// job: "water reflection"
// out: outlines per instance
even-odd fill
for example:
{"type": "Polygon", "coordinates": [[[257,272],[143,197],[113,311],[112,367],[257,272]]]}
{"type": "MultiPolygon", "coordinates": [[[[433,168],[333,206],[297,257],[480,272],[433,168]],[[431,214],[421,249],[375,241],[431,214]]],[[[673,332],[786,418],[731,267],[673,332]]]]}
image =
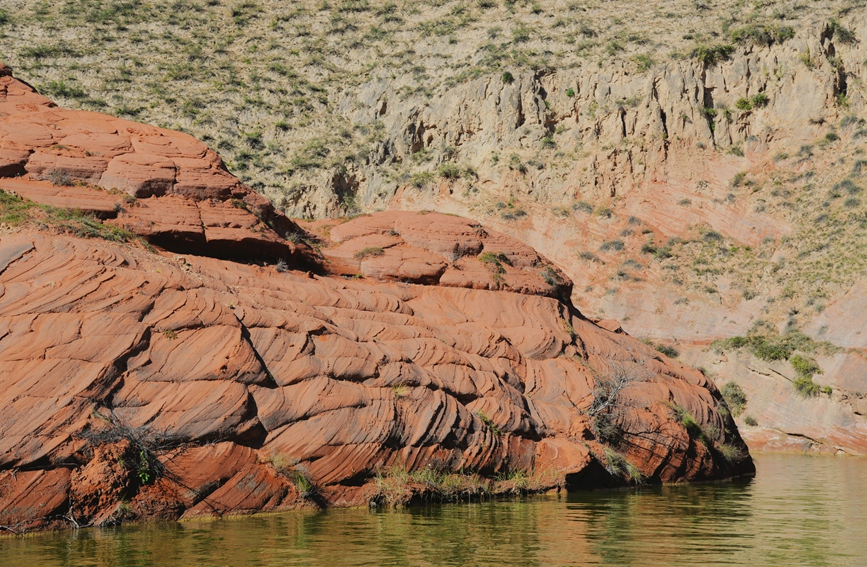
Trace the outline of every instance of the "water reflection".
{"type": "Polygon", "coordinates": [[[225,566],[420,566],[509,565],[520,566],[599,565],[671,566],[676,565],[804,565],[829,566],[867,564],[867,460],[759,455],[757,478],[734,483],[649,488],[640,491],[579,494],[566,497],[463,505],[435,506],[399,511],[335,510],[324,513],[295,513],[211,522],[151,525],[0,540],[0,566],[124,567],[225,566]]]}

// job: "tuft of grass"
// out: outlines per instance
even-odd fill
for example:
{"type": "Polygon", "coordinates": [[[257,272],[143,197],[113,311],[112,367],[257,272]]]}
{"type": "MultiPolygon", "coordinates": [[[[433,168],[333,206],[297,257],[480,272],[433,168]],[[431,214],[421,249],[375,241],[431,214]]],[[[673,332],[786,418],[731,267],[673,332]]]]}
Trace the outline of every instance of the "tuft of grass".
{"type": "Polygon", "coordinates": [[[643,473],[636,466],[631,463],[621,454],[604,445],[603,449],[605,460],[605,469],[613,476],[620,477],[636,484],[643,484],[645,480],[643,473]]]}
{"type": "Polygon", "coordinates": [[[479,418],[491,431],[495,435],[499,437],[503,435],[502,431],[491,418],[481,411],[476,412],[476,414],[479,418]]]}
{"type": "Polygon", "coordinates": [[[355,258],[359,260],[363,260],[369,257],[376,257],[383,256],[385,252],[383,248],[379,247],[367,247],[355,253],[355,258]]]}

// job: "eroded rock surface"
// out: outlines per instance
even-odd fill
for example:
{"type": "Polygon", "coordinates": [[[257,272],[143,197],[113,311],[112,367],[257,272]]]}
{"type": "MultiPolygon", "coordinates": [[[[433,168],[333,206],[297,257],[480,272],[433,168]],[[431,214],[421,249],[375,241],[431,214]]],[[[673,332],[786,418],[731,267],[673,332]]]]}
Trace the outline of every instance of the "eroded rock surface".
{"type": "Polygon", "coordinates": [[[95,214],[171,250],[245,259],[297,259],[306,254],[305,247],[283,238],[298,231],[298,226],[276,212],[268,200],[249,188],[228,172],[219,156],[204,144],[189,135],[92,112],[63,109],[39,94],[29,85],[14,78],[10,69],[0,64],[0,187],[36,202],[62,208],[74,208],[95,214]]]}
{"type": "Polygon", "coordinates": [[[3,238],[0,250],[5,266],[0,277],[0,359],[3,413],[0,423],[0,524],[33,527],[31,521],[68,516],[82,524],[118,520],[115,508],[123,498],[132,517],[172,517],[276,509],[299,505],[299,492],[278,463],[291,463],[321,489],[321,495],[356,504],[372,497],[376,472],[399,465],[413,471],[433,464],[449,471],[470,470],[487,476],[514,470],[553,472],[551,483],[577,488],[593,486],[581,477],[607,461],[589,410],[598,378],[627,369],[637,378],[622,394],[615,419],[623,434],[613,445],[652,482],[717,478],[750,470],[751,463],[731,421],[719,412],[719,394],[703,375],[661,355],[627,335],[603,330],[554,298],[537,295],[325,277],[192,256],[172,260],[127,247],[60,236],[21,234],[3,238]],[[93,436],[119,424],[141,436],[163,431],[173,442],[151,448],[167,470],[159,479],[142,479],[93,448],[93,436]],[[127,483],[94,484],[90,493],[115,489],[115,500],[85,510],[68,482],[43,483],[43,478],[76,472],[77,484],[95,469],[108,478],[120,475],[127,483]],[[676,412],[688,412],[712,437],[701,441],[676,412]],[[730,462],[721,455],[724,444],[742,452],[730,462]],[[118,420],[106,425],[108,411],[118,420]]]}
{"type": "MultiPolygon", "coordinates": [[[[0,148],[22,175],[0,179],[0,187],[44,203],[85,208],[177,252],[184,242],[210,243],[186,248],[201,254],[280,258],[278,265],[244,264],[202,255],[149,252],[138,247],[23,229],[0,232],[0,508],[0,529],[15,532],[73,525],[107,525],[136,519],[216,516],[317,505],[354,505],[383,501],[384,475],[391,484],[422,470],[485,482],[508,475],[533,479],[533,490],[722,478],[753,472],[752,462],[715,386],[702,374],[660,354],[608,322],[597,327],[570,304],[571,281],[529,246],[464,219],[435,213],[379,213],[327,226],[311,223],[322,256],[283,237],[287,228],[304,233],[221,169],[217,155],[188,137],[99,115],[62,111],[4,72],[0,148]],[[113,201],[104,183],[137,200],[113,201]],[[305,269],[314,258],[320,265],[316,274],[305,269]]],[[[410,494],[431,490],[408,477],[398,489],[410,494]]]]}

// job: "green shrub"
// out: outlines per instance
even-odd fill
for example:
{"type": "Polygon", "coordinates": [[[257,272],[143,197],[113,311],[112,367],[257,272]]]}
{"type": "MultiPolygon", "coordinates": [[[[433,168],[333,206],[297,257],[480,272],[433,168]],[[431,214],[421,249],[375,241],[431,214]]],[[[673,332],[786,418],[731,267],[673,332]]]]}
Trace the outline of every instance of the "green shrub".
{"type": "Polygon", "coordinates": [[[711,346],[719,353],[730,349],[734,350],[742,348],[746,348],[759,358],[766,361],[789,360],[795,351],[812,352],[825,343],[817,343],[808,336],[796,331],[780,335],[772,335],[750,334],[746,336],[738,336],[714,341],[711,346]]]}
{"type": "Polygon", "coordinates": [[[793,386],[799,394],[800,394],[804,397],[810,397],[818,395],[821,390],[819,385],[814,382],[811,377],[799,377],[793,381],[793,386]]]}
{"type": "Polygon", "coordinates": [[[833,38],[842,43],[847,44],[852,44],[857,42],[857,37],[854,32],[844,27],[835,19],[831,19],[828,25],[828,30],[833,38]]]}
{"type": "Polygon", "coordinates": [[[654,64],[654,62],[650,55],[644,54],[639,54],[631,58],[636,64],[639,72],[643,72],[649,70],[654,64]]]}
{"type": "Polygon", "coordinates": [[[707,445],[708,443],[708,439],[704,430],[691,413],[684,408],[676,404],[673,408],[676,416],[686,430],[690,438],[694,438],[707,445]]]}
{"type": "Polygon", "coordinates": [[[814,374],[821,373],[821,370],[817,363],[814,359],[797,354],[791,357],[789,361],[798,376],[807,377],[812,377],[814,374]]]}
{"type": "Polygon", "coordinates": [[[756,108],[760,108],[766,106],[769,101],[769,97],[764,93],[760,92],[752,96],[750,100],[752,106],[756,108]]]}
{"type": "Polygon", "coordinates": [[[744,422],[747,426],[754,427],[758,425],[758,424],[757,420],[752,416],[748,415],[744,418],[744,422]]]}
{"type": "Polygon", "coordinates": [[[732,445],[725,443],[720,443],[715,446],[716,451],[729,463],[740,460],[744,457],[743,451],[732,445]]]}
{"type": "Polygon", "coordinates": [[[739,385],[733,381],[729,381],[722,388],[721,393],[725,401],[733,416],[737,417],[743,412],[747,403],[747,397],[739,385]]]}
{"type": "Polygon", "coordinates": [[[483,252],[478,256],[478,260],[484,264],[497,266],[501,268],[503,263],[504,264],[511,266],[512,264],[511,260],[503,253],[499,253],[483,252]]]}
{"type": "Polygon", "coordinates": [[[697,59],[706,65],[710,66],[724,60],[728,59],[734,50],[734,46],[727,44],[718,44],[713,46],[701,45],[697,46],[691,53],[690,56],[697,59]]]}
{"type": "Polygon", "coordinates": [[[514,81],[514,76],[509,72],[507,71],[502,74],[502,79],[503,83],[508,84],[512,84],[514,81]]]}
{"type": "Polygon", "coordinates": [[[441,164],[437,170],[437,174],[441,177],[451,180],[455,180],[461,177],[461,170],[456,164],[449,162],[441,164]]]}
{"type": "Polygon", "coordinates": [[[613,240],[601,243],[600,250],[604,252],[613,251],[622,251],[624,248],[624,243],[620,240],[613,240]]]}
{"type": "Polygon", "coordinates": [[[679,355],[679,351],[672,346],[667,345],[663,344],[655,344],[654,347],[657,351],[671,358],[677,358],[679,355]]]}
{"type": "Polygon", "coordinates": [[[51,81],[39,89],[40,93],[52,97],[59,97],[77,99],[87,99],[87,94],[82,88],[70,85],[62,81],[51,81]]]}
{"type": "Polygon", "coordinates": [[[741,97],[735,103],[735,107],[741,110],[748,111],[752,109],[752,104],[749,98],[741,97]]]}
{"type": "Polygon", "coordinates": [[[793,381],[793,385],[797,392],[805,397],[809,397],[818,395],[822,388],[812,380],[814,375],[823,373],[815,360],[798,354],[797,354],[788,359],[796,373],[797,378],[793,381]]]}
{"type": "Polygon", "coordinates": [[[434,175],[429,172],[419,172],[412,175],[409,180],[410,184],[420,189],[425,187],[429,185],[434,179],[434,175]]]}
{"type": "Polygon", "coordinates": [[[613,450],[606,446],[603,446],[603,450],[605,459],[605,468],[612,476],[621,477],[637,484],[644,484],[644,476],[638,468],[630,463],[623,455],[613,450]]]}
{"type": "Polygon", "coordinates": [[[570,97],[574,97],[575,93],[574,89],[570,88],[569,87],[566,91],[566,96],[570,97]]]}
{"type": "Polygon", "coordinates": [[[794,29],[789,26],[761,26],[752,24],[730,31],[729,36],[732,42],[747,45],[771,45],[774,43],[781,43],[794,37],[794,29]]]}
{"type": "Polygon", "coordinates": [[[572,210],[576,211],[580,211],[588,214],[592,214],[593,210],[594,209],[592,205],[586,202],[582,201],[578,201],[572,205],[572,210]]]}
{"type": "Polygon", "coordinates": [[[481,411],[476,412],[476,414],[479,418],[491,431],[494,435],[499,437],[503,435],[502,431],[491,418],[481,411]]]}

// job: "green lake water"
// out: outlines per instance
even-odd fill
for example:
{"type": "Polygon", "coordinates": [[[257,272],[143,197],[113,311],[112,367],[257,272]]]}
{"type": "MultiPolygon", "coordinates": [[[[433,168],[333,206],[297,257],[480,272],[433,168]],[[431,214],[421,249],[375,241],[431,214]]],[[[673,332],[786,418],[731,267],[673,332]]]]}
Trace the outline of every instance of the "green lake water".
{"type": "Polygon", "coordinates": [[[756,456],[758,472],[754,479],[728,483],[662,487],[467,504],[418,507],[405,510],[374,511],[363,509],[299,512],[208,522],[165,523],[107,529],[90,529],[12,539],[0,539],[0,567],[255,566],[549,566],[574,565],[697,566],[725,565],[766,566],[801,565],[830,566],[867,566],[867,459],[770,455],[756,456]]]}

